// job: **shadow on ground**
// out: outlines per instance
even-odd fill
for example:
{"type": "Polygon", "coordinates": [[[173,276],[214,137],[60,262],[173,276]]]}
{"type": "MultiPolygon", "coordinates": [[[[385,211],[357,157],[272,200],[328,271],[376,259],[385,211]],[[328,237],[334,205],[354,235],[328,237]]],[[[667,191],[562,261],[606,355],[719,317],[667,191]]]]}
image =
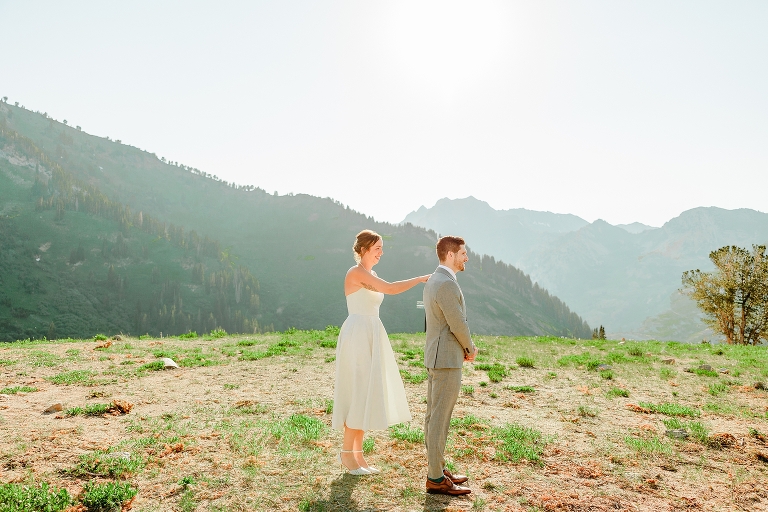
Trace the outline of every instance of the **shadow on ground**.
{"type": "MultiPolygon", "coordinates": [[[[355,488],[364,478],[345,473],[331,483],[329,496],[326,500],[312,501],[299,509],[310,512],[378,512],[385,509],[358,504],[352,496],[355,488]]],[[[471,506],[466,497],[453,497],[438,495],[426,494],[423,507],[424,512],[437,512],[446,510],[449,506],[466,505],[471,506]]]]}

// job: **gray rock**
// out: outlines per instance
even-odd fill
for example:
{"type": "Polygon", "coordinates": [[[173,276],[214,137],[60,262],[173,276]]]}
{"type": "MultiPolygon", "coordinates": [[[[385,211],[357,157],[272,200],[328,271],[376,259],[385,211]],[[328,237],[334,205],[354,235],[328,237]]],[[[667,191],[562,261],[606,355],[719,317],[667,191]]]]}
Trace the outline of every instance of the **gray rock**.
{"type": "Polygon", "coordinates": [[[718,373],[723,374],[729,374],[730,372],[731,371],[727,368],[718,368],[717,371],[718,373]]]}
{"type": "Polygon", "coordinates": [[[714,371],[713,367],[712,366],[707,364],[703,364],[698,367],[698,370],[709,371],[714,371]]]}
{"type": "Polygon", "coordinates": [[[164,369],[175,368],[179,368],[178,364],[170,358],[165,357],[161,359],[164,365],[164,369]]]}
{"type": "Polygon", "coordinates": [[[607,364],[601,364],[597,366],[597,370],[601,371],[606,370],[611,370],[612,368],[613,367],[607,364]]]}
{"type": "Polygon", "coordinates": [[[682,429],[676,429],[666,430],[665,435],[672,438],[679,439],[686,439],[689,435],[686,430],[681,428],[682,429]]]}
{"type": "Polygon", "coordinates": [[[669,359],[664,359],[660,361],[664,364],[670,365],[674,365],[675,363],[675,359],[673,358],[667,358],[669,359]]]}

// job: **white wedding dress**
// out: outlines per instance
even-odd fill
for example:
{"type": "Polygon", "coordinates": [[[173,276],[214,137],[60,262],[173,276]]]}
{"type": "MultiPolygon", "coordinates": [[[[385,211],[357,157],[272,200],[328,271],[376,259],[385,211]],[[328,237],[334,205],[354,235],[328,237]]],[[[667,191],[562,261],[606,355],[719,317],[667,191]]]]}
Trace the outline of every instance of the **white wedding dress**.
{"type": "Polygon", "coordinates": [[[364,430],[382,430],[391,425],[412,420],[398,366],[385,329],[379,317],[379,307],[385,295],[362,288],[347,296],[348,316],[341,328],[336,349],[336,368],[332,428],[343,429],[345,423],[348,428],[364,430]]]}

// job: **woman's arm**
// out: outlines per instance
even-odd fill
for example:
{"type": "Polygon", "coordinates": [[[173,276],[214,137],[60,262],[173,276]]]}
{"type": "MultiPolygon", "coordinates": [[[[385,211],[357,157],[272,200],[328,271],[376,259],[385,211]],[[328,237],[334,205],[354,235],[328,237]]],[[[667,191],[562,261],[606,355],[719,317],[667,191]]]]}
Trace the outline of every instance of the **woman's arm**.
{"type": "Polygon", "coordinates": [[[420,283],[424,283],[429,279],[430,274],[416,277],[409,279],[390,283],[370,273],[358,266],[349,269],[345,279],[345,296],[353,293],[361,288],[365,288],[372,291],[379,292],[392,295],[401,293],[410,289],[420,283]]]}

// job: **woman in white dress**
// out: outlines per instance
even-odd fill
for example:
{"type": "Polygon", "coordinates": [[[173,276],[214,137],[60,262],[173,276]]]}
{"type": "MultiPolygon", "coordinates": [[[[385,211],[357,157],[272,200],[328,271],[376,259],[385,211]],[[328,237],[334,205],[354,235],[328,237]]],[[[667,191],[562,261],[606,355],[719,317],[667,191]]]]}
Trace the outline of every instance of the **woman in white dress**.
{"type": "Polygon", "coordinates": [[[344,430],[343,447],[338,458],[340,462],[351,474],[360,475],[379,473],[378,469],[367,464],[362,453],[363,436],[366,430],[385,429],[391,425],[410,420],[411,416],[398,366],[385,329],[379,318],[379,307],[385,294],[399,294],[427,281],[430,275],[425,275],[391,283],[380,279],[372,269],[379,261],[383,253],[383,241],[381,236],[369,229],[358,233],[353,249],[355,260],[359,263],[347,272],[344,285],[349,314],[341,328],[336,349],[336,370],[332,427],[344,430]]]}

